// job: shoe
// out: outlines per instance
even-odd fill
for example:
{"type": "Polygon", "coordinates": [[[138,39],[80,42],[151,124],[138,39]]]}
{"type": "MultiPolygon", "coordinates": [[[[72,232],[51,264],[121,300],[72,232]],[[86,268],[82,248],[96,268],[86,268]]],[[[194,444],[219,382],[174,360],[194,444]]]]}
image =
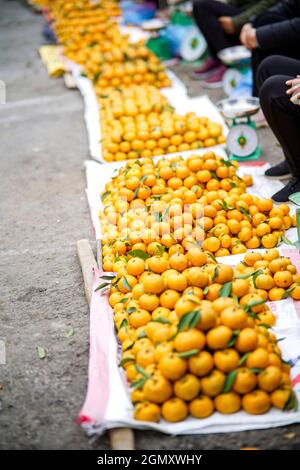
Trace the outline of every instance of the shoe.
{"type": "Polygon", "coordinates": [[[279,191],[272,196],[273,201],[276,202],[281,203],[288,202],[289,200],[289,196],[295,193],[300,191],[300,177],[292,177],[292,179],[279,191]]]}
{"type": "Polygon", "coordinates": [[[265,171],[265,176],[271,179],[281,180],[292,176],[290,170],[289,166],[286,160],[285,160],[265,171]]]}
{"type": "Polygon", "coordinates": [[[209,77],[218,66],[220,66],[220,62],[219,60],[215,58],[209,57],[200,67],[192,71],[190,75],[191,78],[197,80],[202,80],[209,77]]]}
{"type": "Polygon", "coordinates": [[[222,83],[223,77],[227,69],[224,65],[220,65],[220,66],[216,68],[209,78],[208,78],[204,81],[203,81],[201,85],[205,88],[212,89],[220,88],[222,87],[222,83]]]}

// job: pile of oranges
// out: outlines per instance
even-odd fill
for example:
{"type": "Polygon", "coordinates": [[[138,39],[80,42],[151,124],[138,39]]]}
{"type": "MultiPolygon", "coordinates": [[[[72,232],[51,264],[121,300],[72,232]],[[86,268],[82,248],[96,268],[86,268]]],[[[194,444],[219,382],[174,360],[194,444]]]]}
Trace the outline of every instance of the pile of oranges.
{"type": "Polygon", "coordinates": [[[133,86],[123,91],[113,88],[107,89],[105,93],[100,96],[102,132],[102,146],[104,150],[103,156],[106,161],[118,161],[128,159],[134,159],[169,154],[206,147],[211,147],[225,142],[220,124],[211,121],[205,117],[197,117],[194,112],[188,113],[183,116],[175,113],[173,108],[169,105],[167,99],[158,89],[151,85],[133,86]]]}
{"type": "MultiPolygon", "coordinates": [[[[281,352],[275,336],[269,329],[275,322],[275,318],[265,303],[264,290],[255,287],[254,274],[246,276],[224,264],[219,264],[203,255],[193,264],[181,271],[171,268],[174,254],[169,259],[169,266],[164,256],[152,255],[142,256],[138,250],[133,250],[128,253],[127,265],[121,266],[112,280],[109,296],[109,302],[113,309],[118,338],[122,346],[122,355],[120,364],[124,369],[131,388],[131,400],[135,404],[134,415],[137,420],[158,422],[161,416],[166,420],[172,422],[182,421],[190,415],[196,418],[206,418],[216,411],[226,414],[235,413],[241,409],[251,414],[263,414],[273,406],[282,410],[292,409],[296,403],[289,374],[290,366],[281,359],[281,352]]],[[[265,259],[280,259],[275,249],[265,252],[265,259]]],[[[293,275],[297,281],[300,274],[293,275]]]]}
{"type": "Polygon", "coordinates": [[[128,36],[122,35],[116,18],[120,13],[117,3],[107,0],[98,4],[88,0],[65,2],[61,0],[54,0],[50,5],[55,30],[59,43],[63,45],[64,55],[71,60],[81,64],[84,74],[92,81],[99,103],[101,119],[102,151],[104,160],[109,162],[155,156],[214,146],[225,142],[221,125],[210,121],[205,117],[198,117],[193,113],[177,115],[160,89],[171,86],[171,82],[163,66],[155,55],[146,47],[144,42],[130,43],[128,36]]]}
{"type": "Polygon", "coordinates": [[[106,186],[102,195],[103,209],[100,215],[103,233],[103,269],[115,273],[106,275],[99,289],[109,289],[109,302],[114,312],[114,319],[118,338],[122,346],[121,364],[130,384],[135,419],[158,422],[161,417],[170,422],[181,421],[190,415],[196,418],[206,418],[216,410],[221,413],[234,413],[242,409],[251,414],[266,413],[272,406],[284,410],[292,409],[296,402],[289,374],[290,365],[284,362],[275,335],[270,331],[276,319],[266,304],[267,300],[280,300],[288,295],[295,299],[300,299],[300,276],[290,260],[281,256],[275,247],[284,235],[285,229],[296,223],[285,204],[274,208],[271,201],[246,194],[246,187],[252,182],[250,177],[239,178],[236,173],[237,164],[228,162],[208,151],[201,156],[196,155],[186,158],[163,158],[155,162],[150,158],[126,163],[106,186]],[[218,262],[216,257],[246,252],[254,240],[254,247],[265,246],[269,249],[264,252],[247,252],[236,268],[218,262]]]}
{"type": "Polygon", "coordinates": [[[237,269],[241,273],[241,279],[248,279],[249,276],[252,280],[252,284],[266,301],[276,301],[284,299],[289,295],[295,300],[300,300],[300,276],[297,272],[296,266],[292,264],[289,258],[279,255],[278,249],[270,249],[264,253],[256,252],[247,252],[243,261],[237,265],[237,269]]]}
{"type": "Polygon", "coordinates": [[[118,265],[126,265],[126,253],[131,250],[141,250],[151,255],[163,252],[163,256],[171,267],[181,272],[189,266],[203,251],[217,257],[233,254],[240,254],[259,247],[272,248],[279,244],[286,229],[296,224],[295,217],[289,214],[289,207],[284,204],[274,207],[271,200],[258,198],[245,192],[247,185],[252,185],[252,179],[249,175],[241,178],[236,174],[237,163],[224,160],[210,150],[201,156],[193,155],[184,160],[180,157],[163,158],[155,162],[150,158],[128,162],[105,187],[105,191],[102,195],[103,209],[100,215],[102,224],[103,240],[103,268],[108,271],[117,271],[118,265]]]}
{"type": "Polygon", "coordinates": [[[276,248],[287,230],[297,222],[286,204],[274,207],[272,201],[248,194],[245,189],[252,184],[251,176],[238,177],[238,163],[222,159],[210,150],[200,156],[162,158],[155,162],[151,157],[208,147],[224,142],[221,125],[191,113],[179,116],[159,89],[171,85],[163,66],[142,42],[131,44],[127,36],[122,35],[117,20],[121,10],[115,1],[105,0],[100,3],[89,0],[54,0],[50,6],[56,34],[67,58],[82,65],[83,72],[93,83],[100,106],[103,156],[106,161],[129,160],[107,184],[101,197],[103,205],[100,215],[102,228],[103,268],[107,272],[99,289],[102,293],[109,289],[109,302],[113,310],[115,326],[122,350],[120,361],[130,385],[135,420],[158,422],[162,418],[170,422],[182,421],[189,416],[200,419],[208,417],[215,411],[226,414],[234,413],[242,409],[251,414],[264,414],[272,407],[282,410],[294,409],[296,402],[290,379],[290,365],[283,360],[276,338],[271,329],[276,320],[266,303],[287,298],[300,299],[300,275],[289,259],[281,256],[276,248]],[[245,253],[244,260],[235,268],[217,261],[216,257],[245,253]],[[260,247],[268,249],[264,253],[246,252],[260,247]]]}
{"type": "Polygon", "coordinates": [[[108,1],[96,4],[87,0],[80,7],[76,1],[71,10],[65,2],[56,0],[51,8],[54,21],[55,32],[60,42],[64,47],[64,55],[70,59],[82,65],[85,73],[94,83],[96,92],[102,93],[106,87],[126,87],[132,84],[145,83],[155,84],[158,88],[170,86],[170,81],[165,71],[165,67],[160,63],[158,58],[145,46],[144,42],[130,43],[128,35],[122,35],[118,25],[116,15],[120,13],[119,8],[116,3],[108,1]]]}

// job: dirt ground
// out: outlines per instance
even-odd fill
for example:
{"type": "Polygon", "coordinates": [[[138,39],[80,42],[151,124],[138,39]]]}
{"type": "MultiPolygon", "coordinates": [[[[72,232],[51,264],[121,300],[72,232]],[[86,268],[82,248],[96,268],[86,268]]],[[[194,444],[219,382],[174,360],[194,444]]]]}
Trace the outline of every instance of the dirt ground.
{"type": "MultiPolygon", "coordinates": [[[[109,440],[106,435],[95,441],[89,441],[74,420],[85,396],[88,361],[88,335],[89,319],[80,270],[76,255],[76,240],[87,237],[93,244],[93,234],[85,192],[84,160],[88,158],[88,143],[83,118],[83,104],[79,91],[66,90],[62,79],[49,79],[38,57],[37,48],[42,42],[41,34],[42,18],[20,3],[12,0],[0,0],[0,80],[5,81],[7,89],[7,104],[0,106],[0,143],[1,161],[0,210],[0,272],[1,286],[0,309],[0,340],[6,344],[6,365],[0,365],[0,449],[109,449],[109,440]],[[36,351],[37,346],[44,347],[48,354],[44,360],[38,359],[36,351]],[[66,339],[66,334],[73,327],[75,335],[66,339]]],[[[230,434],[219,434],[200,436],[168,437],[152,432],[136,432],[136,446],[141,449],[238,449],[244,446],[253,446],[265,449],[300,449],[300,426],[230,434]]],[[[264,149],[264,158],[280,160],[280,152],[269,130],[259,132],[264,149]]],[[[188,82],[187,66],[179,66],[177,71],[187,84],[191,94],[203,94],[198,82],[188,82]]],[[[219,96],[215,92],[212,96],[215,100],[219,96]]]]}

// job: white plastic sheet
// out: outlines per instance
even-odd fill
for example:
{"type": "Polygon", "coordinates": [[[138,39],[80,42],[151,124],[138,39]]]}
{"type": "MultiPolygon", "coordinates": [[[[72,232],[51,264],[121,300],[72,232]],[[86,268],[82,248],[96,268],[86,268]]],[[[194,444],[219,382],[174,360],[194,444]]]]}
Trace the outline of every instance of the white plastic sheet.
{"type": "MultiPolygon", "coordinates": [[[[171,434],[196,434],[230,432],[277,427],[300,422],[300,411],[282,412],[274,408],[265,415],[257,416],[250,415],[242,411],[232,415],[223,415],[216,412],[208,418],[202,420],[198,420],[191,417],[182,422],[173,424],[163,420],[159,423],[143,423],[133,419],[133,408],[130,400],[129,391],[123,371],[118,367],[119,357],[119,348],[113,329],[113,323],[112,312],[108,304],[107,297],[102,297],[96,292],[98,306],[96,312],[91,309],[91,327],[97,347],[101,349],[105,337],[106,348],[101,357],[105,357],[108,373],[98,377],[98,382],[95,382],[94,371],[100,368],[99,355],[91,352],[90,359],[89,390],[93,391],[92,400],[88,395],[80,415],[83,422],[83,426],[89,434],[102,434],[106,429],[125,426],[140,429],[152,429],[171,434]],[[102,387],[102,390],[109,391],[107,402],[103,410],[103,402],[93,388],[102,387]],[[102,326],[101,313],[110,319],[109,327],[102,326]],[[99,407],[103,413],[102,419],[97,419],[99,407]]],[[[277,321],[274,331],[277,337],[281,339],[280,346],[282,350],[284,359],[293,363],[291,374],[295,391],[300,401],[300,303],[289,298],[278,302],[269,302],[269,306],[276,317],[277,321]]],[[[104,189],[105,185],[125,162],[119,162],[101,165],[97,162],[86,161],[87,194],[96,235],[96,239],[101,239],[101,230],[98,215],[101,205],[100,194],[104,189]]],[[[240,167],[239,174],[252,174],[255,178],[255,185],[249,188],[250,193],[263,197],[270,197],[274,192],[282,187],[282,183],[270,181],[262,175],[269,165],[246,165],[240,167]]],[[[293,247],[283,244],[280,248],[282,254],[289,257],[300,272],[300,253],[293,247]]],[[[219,258],[219,262],[235,266],[245,255],[233,255],[226,257],[219,258]]],[[[286,236],[292,240],[296,239],[296,229],[289,229],[286,236]]],[[[226,157],[224,149],[220,148],[215,152],[221,156],[226,157]]],[[[196,152],[190,150],[190,154],[206,152],[202,149],[196,152]]],[[[95,279],[95,287],[100,283],[95,279]]]]}

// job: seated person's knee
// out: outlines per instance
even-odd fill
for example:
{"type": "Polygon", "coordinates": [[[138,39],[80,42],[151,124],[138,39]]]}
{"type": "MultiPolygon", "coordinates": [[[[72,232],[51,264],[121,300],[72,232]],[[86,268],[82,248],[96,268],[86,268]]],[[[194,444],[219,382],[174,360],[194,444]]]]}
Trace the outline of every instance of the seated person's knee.
{"type": "Polygon", "coordinates": [[[265,80],[273,75],[277,65],[279,56],[273,55],[264,59],[259,66],[257,70],[256,78],[259,89],[265,80]]]}
{"type": "Polygon", "coordinates": [[[261,104],[263,108],[266,101],[269,102],[273,99],[277,98],[283,95],[284,95],[285,89],[285,81],[283,76],[279,75],[274,75],[265,79],[260,88],[259,92],[259,96],[261,103],[261,104]]]}
{"type": "Polygon", "coordinates": [[[210,9],[211,3],[211,1],[209,0],[195,0],[193,3],[193,9],[194,13],[196,11],[200,12],[200,11],[204,13],[209,9],[210,9]]]}

